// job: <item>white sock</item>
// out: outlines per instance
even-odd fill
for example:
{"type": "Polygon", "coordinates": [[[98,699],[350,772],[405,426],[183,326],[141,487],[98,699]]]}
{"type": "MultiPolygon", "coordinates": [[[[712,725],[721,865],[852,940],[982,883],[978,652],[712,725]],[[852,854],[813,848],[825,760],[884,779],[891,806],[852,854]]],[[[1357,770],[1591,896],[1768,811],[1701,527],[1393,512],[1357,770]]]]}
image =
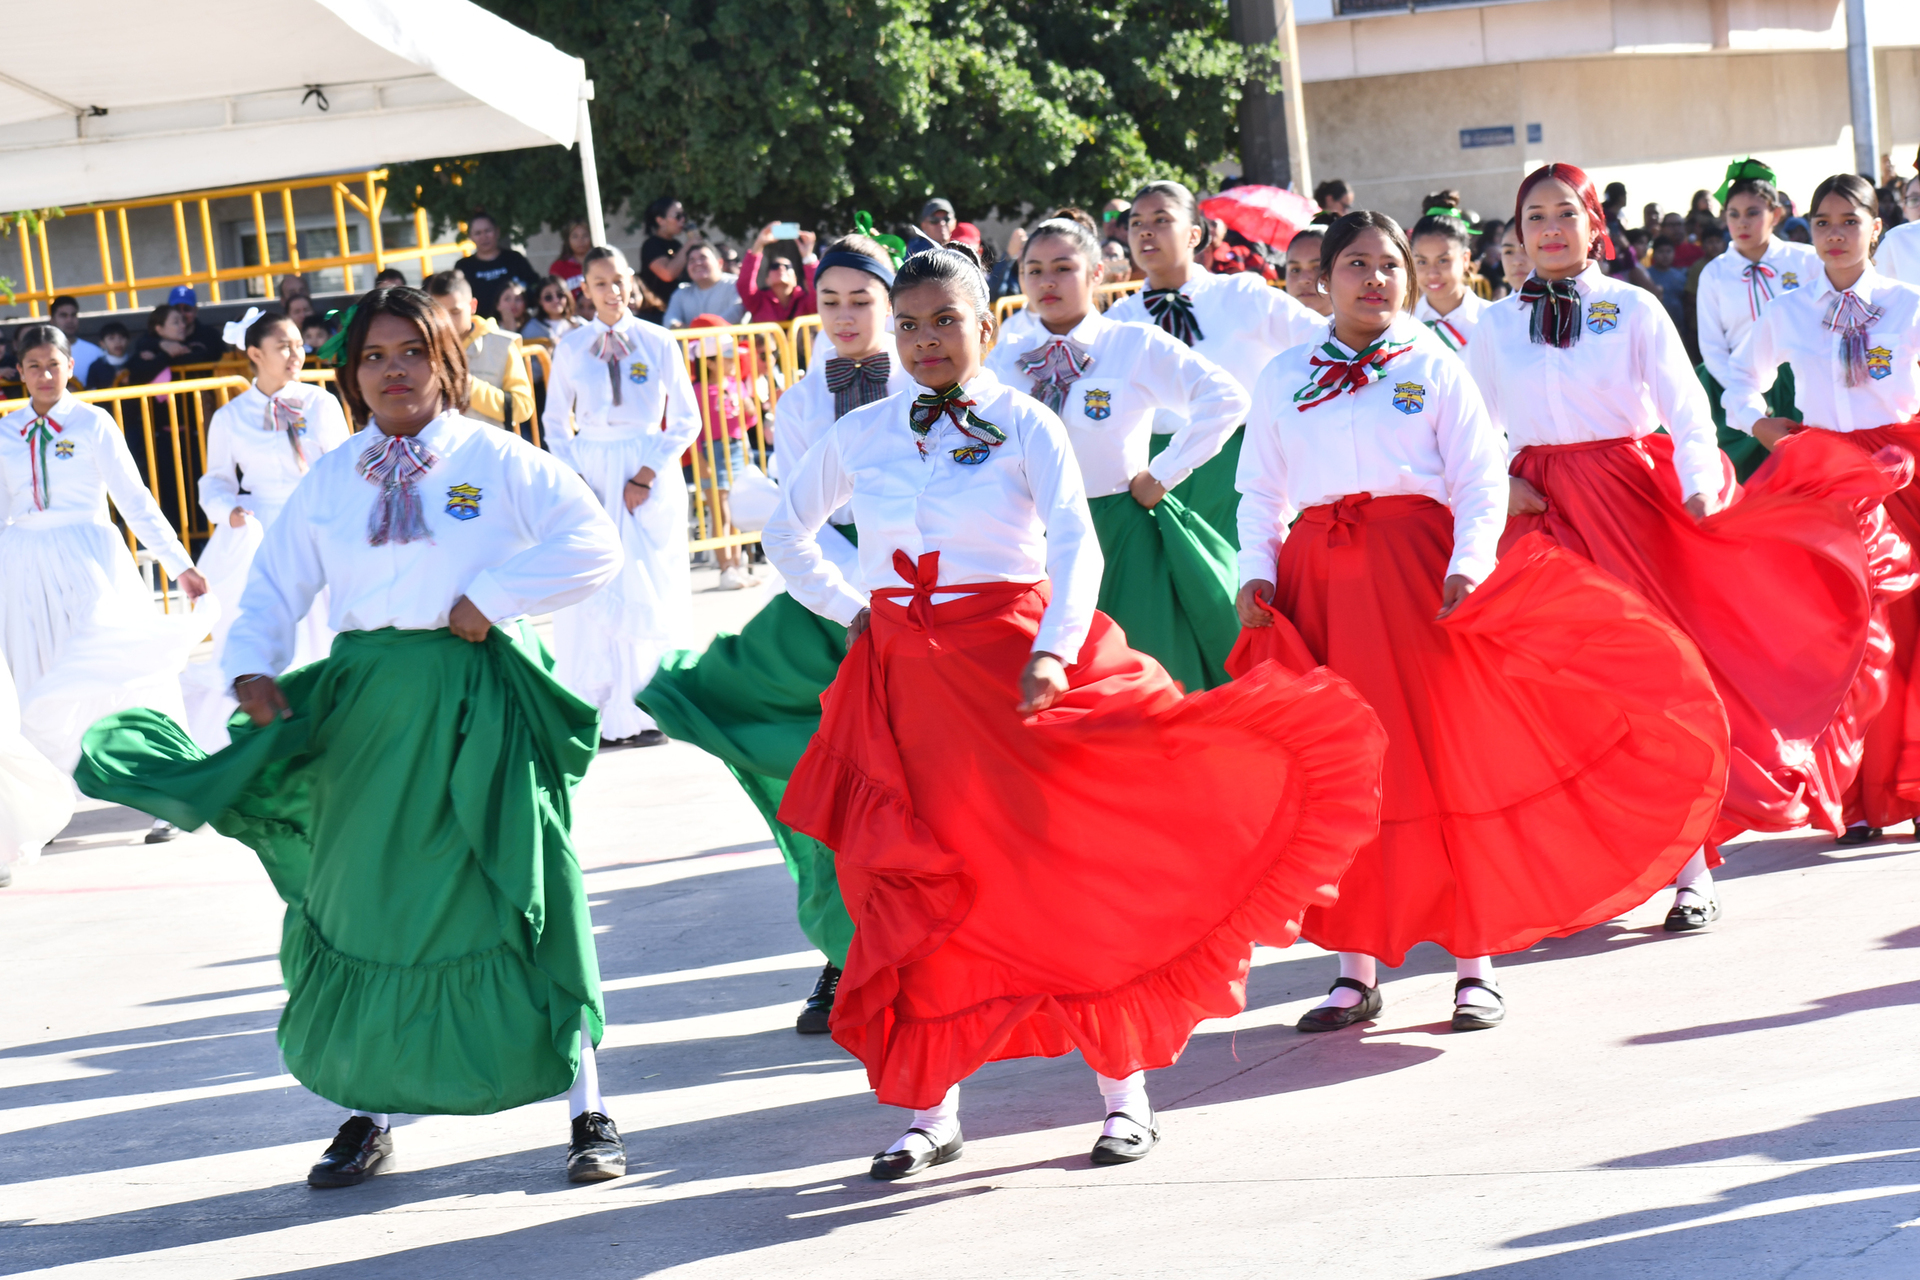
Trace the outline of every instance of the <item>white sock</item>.
{"type": "Polygon", "coordinates": [[[579,1068],[568,1098],[570,1118],[589,1112],[606,1114],[598,1080],[595,1054],[583,1017],[580,1032],[581,1051],[579,1068]]]}
{"type": "Polygon", "coordinates": [[[1713,877],[1707,865],[1706,851],[1704,845],[1678,873],[1675,880],[1676,892],[1675,905],[1704,905],[1714,900],[1713,877]]]}
{"type": "MultiPolygon", "coordinates": [[[[1339,956],[1340,976],[1358,981],[1369,987],[1377,986],[1377,962],[1374,957],[1360,953],[1340,952],[1339,956]]],[[[1363,998],[1361,993],[1345,986],[1336,986],[1316,1008],[1350,1008],[1358,1006],[1363,998]]]]}
{"type": "Polygon", "coordinates": [[[1118,1136],[1137,1140],[1145,1136],[1152,1122],[1152,1110],[1145,1084],[1143,1071],[1137,1071],[1124,1078],[1115,1079],[1096,1072],[1096,1079],[1102,1097],[1106,1121],[1101,1136],[1118,1136]]]}
{"type": "Polygon", "coordinates": [[[1497,995],[1498,989],[1494,979],[1493,964],[1490,957],[1456,958],[1456,979],[1473,979],[1473,985],[1459,990],[1456,995],[1456,1005],[1467,1003],[1488,1003],[1486,998],[1475,1000],[1476,989],[1497,995]]]}
{"type": "Polygon", "coordinates": [[[908,1132],[885,1150],[890,1153],[913,1149],[930,1151],[951,1141],[959,1132],[959,1085],[955,1084],[935,1108],[915,1111],[910,1129],[918,1129],[920,1133],[908,1132]]]}
{"type": "Polygon", "coordinates": [[[371,1113],[358,1110],[350,1112],[351,1116],[361,1116],[371,1119],[381,1131],[388,1131],[391,1127],[391,1117],[389,1113],[371,1113]]]}

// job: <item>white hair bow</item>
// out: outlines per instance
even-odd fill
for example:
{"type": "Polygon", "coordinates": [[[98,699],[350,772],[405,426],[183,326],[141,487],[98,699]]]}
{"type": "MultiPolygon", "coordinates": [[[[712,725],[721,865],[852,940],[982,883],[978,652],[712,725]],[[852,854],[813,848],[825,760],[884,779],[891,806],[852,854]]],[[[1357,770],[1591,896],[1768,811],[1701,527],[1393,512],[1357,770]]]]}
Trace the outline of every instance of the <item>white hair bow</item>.
{"type": "Polygon", "coordinates": [[[226,344],[244,350],[246,346],[246,334],[255,322],[265,314],[260,308],[250,306],[240,320],[227,322],[223,330],[223,337],[226,344]]]}

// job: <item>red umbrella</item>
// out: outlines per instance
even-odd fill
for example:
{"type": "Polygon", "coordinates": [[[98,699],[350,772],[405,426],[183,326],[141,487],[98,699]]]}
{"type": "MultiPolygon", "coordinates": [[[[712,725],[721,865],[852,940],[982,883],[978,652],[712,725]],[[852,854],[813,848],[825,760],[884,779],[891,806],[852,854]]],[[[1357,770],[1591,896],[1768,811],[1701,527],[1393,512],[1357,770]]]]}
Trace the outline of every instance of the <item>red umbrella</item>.
{"type": "Polygon", "coordinates": [[[1314,202],[1285,188],[1260,185],[1244,185],[1231,188],[1220,194],[1200,202],[1200,209],[1205,216],[1218,219],[1249,240],[1283,249],[1298,231],[1310,224],[1318,209],[1314,202]]]}

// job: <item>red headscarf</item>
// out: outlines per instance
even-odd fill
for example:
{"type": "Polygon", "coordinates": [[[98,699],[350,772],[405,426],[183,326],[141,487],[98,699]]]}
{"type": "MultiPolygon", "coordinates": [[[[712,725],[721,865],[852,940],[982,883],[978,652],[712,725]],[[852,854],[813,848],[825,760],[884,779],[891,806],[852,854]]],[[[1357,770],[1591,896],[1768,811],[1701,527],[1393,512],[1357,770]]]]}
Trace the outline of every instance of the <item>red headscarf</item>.
{"type": "Polygon", "coordinates": [[[1523,207],[1530,189],[1550,177],[1571,186],[1587,214],[1594,233],[1587,250],[1589,258],[1593,257],[1595,245],[1602,248],[1606,258],[1613,259],[1616,253],[1608,231],[1607,219],[1594,183],[1584,171],[1570,164],[1550,163],[1535,170],[1523,180],[1517,192],[1514,219],[1516,225],[1523,226],[1523,207]]]}

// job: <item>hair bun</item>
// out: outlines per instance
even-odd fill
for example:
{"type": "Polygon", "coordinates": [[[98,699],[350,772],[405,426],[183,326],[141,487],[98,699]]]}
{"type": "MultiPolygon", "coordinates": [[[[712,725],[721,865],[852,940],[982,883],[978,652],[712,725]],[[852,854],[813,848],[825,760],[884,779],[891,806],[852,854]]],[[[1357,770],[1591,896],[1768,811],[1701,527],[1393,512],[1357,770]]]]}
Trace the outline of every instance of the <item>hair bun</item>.
{"type": "Polygon", "coordinates": [[[981,257],[972,247],[960,242],[950,242],[941,248],[947,252],[951,252],[963,256],[975,269],[984,271],[984,267],[981,257]]]}

